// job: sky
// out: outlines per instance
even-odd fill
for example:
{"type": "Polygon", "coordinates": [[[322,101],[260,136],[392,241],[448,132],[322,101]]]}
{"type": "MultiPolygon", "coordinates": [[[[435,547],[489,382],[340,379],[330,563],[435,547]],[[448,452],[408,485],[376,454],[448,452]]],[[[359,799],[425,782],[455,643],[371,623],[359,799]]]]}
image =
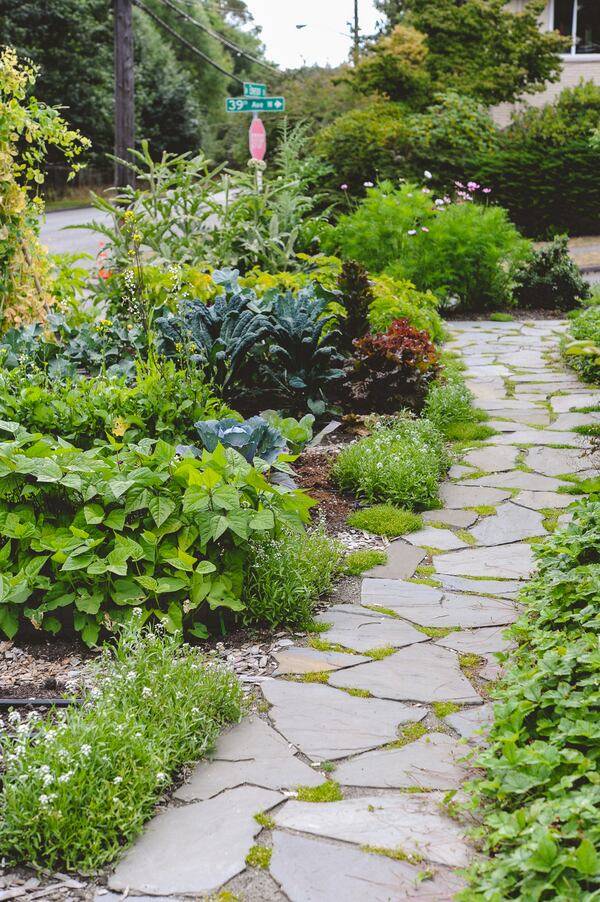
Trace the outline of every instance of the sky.
{"type": "MultiPolygon", "coordinates": [[[[267,57],[285,68],[294,68],[315,63],[335,66],[347,59],[351,44],[348,22],[353,18],[354,0],[245,0],[256,24],[262,26],[262,37],[267,49],[267,57]],[[307,27],[300,29],[295,26],[301,24],[307,27]]],[[[361,31],[367,34],[373,34],[378,16],[371,0],[359,0],[359,22],[361,31]]]]}

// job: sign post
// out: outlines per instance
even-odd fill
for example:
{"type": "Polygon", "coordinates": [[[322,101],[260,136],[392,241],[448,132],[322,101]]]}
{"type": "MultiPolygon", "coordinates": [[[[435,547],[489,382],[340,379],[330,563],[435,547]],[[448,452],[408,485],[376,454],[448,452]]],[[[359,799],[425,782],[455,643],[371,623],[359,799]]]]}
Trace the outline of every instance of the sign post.
{"type": "Polygon", "coordinates": [[[226,99],[226,111],[230,113],[251,113],[253,118],[249,130],[249,146],[251,158],[250,163],[256,171],[257,189],[260,193],[262,186],[262,177],[265,166],[264,160],[267,149],[267,134],[263,123],[259,116],[260,112],[285,112],[285,97],[267,97],[267,85],[258,83],[243,82],[243,97],[230,97],[226,99]]]}

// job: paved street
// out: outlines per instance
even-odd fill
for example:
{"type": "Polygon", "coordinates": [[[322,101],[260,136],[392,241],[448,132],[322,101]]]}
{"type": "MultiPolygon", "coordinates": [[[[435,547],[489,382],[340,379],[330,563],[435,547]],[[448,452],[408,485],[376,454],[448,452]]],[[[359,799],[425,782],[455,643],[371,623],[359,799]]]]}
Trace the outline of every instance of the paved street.
{"type": "Polygon", "coordinates": [[[43,244],[48,247],[50,253],[74,253],[89,254],[95,257],[99,250],[99,244],[102,239],[101,235],[84,228],[71,229],[66,226],[79,226],[94,221],[102,221],[107,223],[111,220],[107,215],[90,207],[84,207],[47,213],[46,220],[41,229],[41,239],[43,244]]]}

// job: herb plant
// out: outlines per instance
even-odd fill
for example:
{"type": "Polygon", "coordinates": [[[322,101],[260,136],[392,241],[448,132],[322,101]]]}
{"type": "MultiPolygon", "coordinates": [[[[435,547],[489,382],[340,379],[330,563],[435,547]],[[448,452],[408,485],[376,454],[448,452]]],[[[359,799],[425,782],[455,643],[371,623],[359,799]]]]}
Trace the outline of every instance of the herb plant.
{"type": "Polygon", "coordinates": [[[527,308],[551,310],[569,310],[576,307],[590,295],[589,285],[583,278],[575,262],[570,256],[568,246],[568,236],[564,235],[555,238],[545,247],[532,251],[530,256],[517,267],[514,273],[514,296],[518,305],[527,308]]]}

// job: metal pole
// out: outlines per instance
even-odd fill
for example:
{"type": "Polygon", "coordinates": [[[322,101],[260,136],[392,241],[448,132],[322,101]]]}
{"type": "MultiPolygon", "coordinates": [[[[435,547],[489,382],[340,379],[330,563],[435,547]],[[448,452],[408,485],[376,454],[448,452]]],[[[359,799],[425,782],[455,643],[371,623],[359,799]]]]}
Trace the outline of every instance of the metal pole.
{"type": "Polygon", "coordinates": [[[354,0],[354,16],[353,39],[353,62],[355,66],[359,63],[359,17],[358,0],[354,0]]]}
{"type": "MultiPolygon", "coordinates": [[[[115,156],[123,160],[131,160],[129,149],[134,147],[135,137],[134,70],[134,56],[132,0],[114,0],[114,61],[115,83],[115,156]]],[[[120,162],[115,162],[115,185],[120,187],[128,185],[134,186],[135,180],[133,172],[120,162]]]]}

